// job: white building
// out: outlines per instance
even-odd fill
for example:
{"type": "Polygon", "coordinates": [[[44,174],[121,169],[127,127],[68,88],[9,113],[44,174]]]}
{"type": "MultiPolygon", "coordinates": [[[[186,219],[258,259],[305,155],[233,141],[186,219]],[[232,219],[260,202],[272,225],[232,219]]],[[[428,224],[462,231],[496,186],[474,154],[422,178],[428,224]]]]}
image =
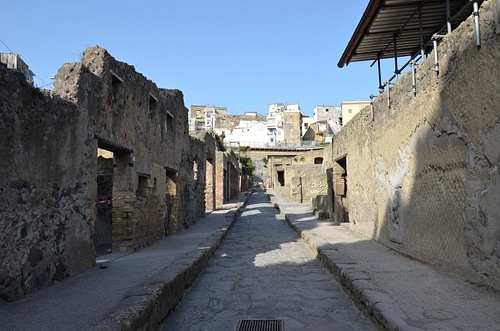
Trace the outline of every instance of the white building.
{"type": "Polygon", "coordinates": [[[281,103],[277,104],[270,104],[268,114],[266,115],[267,129],[267,134],[269,146],[276,146],[279,142],[284,140],[283,127],[283,113],[286,109],[285,105],[281,103]]]}
{"type": "Polygon", "coordinates": [[[269,147],[268,130],[267,126],[265,122],[257,121],[247,121],[241,120],[239,125],[233,128],[231,132],[225,131],[224,145],[229,146],[237,142],[240,146],[261,147],[269,147]]]}
{"type": "Polygon", "coordinates": [[[342,127],[343,121],[342,106],[327,106],[323,105],[321,106],[316,106],[314,109],[313,115],[315,122],[327,121],[334,134],[338,133],[342,127]]]}

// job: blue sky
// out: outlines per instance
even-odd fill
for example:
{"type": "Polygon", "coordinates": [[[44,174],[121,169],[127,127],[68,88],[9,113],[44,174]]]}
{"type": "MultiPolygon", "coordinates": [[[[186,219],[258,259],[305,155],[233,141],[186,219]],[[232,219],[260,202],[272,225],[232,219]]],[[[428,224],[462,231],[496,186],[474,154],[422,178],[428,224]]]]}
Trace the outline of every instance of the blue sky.
{"type": "Polygon", "coordinates": [[[13,52],[21,55],[36,75],[35,82],[38,87],[50,83],[50,79],[65,62],[77,62],[86,47],[98,45],[106,49],[118,60],[132,65],[141,73],[160,87],[183,90],[186,107],[193,105],[207,105],[226,106],[230,114],[241,114],[247,111],[254,111],[266,115],[270,103],[299,103],[303,114],[311,115],[315,105],[339,105],[343,101],[369,100],[370,93],[377,94],[378,78],[376,66],[370,67],[371,62],[353,63],[341,69],[337,64],[367,5],[369,0],[353,0],[346,2],[327,0],[256,0],[252,1],[230,0],[158,0],[134,1],[94,0],[80,1],[64,0],[39,1],[17,0],[2,4],[2,23],[0,52],[13,52]]]}

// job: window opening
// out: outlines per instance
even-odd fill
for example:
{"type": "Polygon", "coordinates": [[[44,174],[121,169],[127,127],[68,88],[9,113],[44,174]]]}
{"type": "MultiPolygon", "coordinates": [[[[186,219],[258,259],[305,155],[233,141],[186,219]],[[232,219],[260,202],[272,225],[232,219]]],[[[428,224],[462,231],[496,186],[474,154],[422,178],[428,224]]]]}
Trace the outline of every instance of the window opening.
{"type": "MultiPolygon", "coordinates": [[[[150,93],[149,96],[149,110],[152,111],[156,111],[158,108],[158,101],[156,97],[150,93]]],[[[152,113],[151,115],[153,115],[152,113]]]]}
{"type": "Polygon", "coordinates": [[[317,157],[315,158],[314,159],[314,164],[322,164],[323,162],[323,158],[321,157],[317,157]]]}
{"type": "Polygon", "coordinates": [[[109,71],[111,72],[111,86],[109,94],[112,101],[115,102],[116,100],[117,95],[119,92],[121,88],[122,82],[123,84],[123,79],[115,73],[113,71],[109,71]]]}
{"type": "Polygon", "coordinates": [[[165,126],[166,124],[166,131],[169,132],[173,132],[174,130],[174,118],[173,114],[167,111],[166,121],[165,126]]]}
{"type": "Polygon", "coordinates": [[[285,186],[285,180],[284,171],[282,170],[278,170],[280,171],[277,171],[278,178],[278,182],[280,185],[281,186],[285,186]]]}
{"type": "Polygon", "coordinates": [[[150,184],[149,183],[150,175],[141,173],[138,173],[138,184],[136,192],[136,196],[137,200],[145,199],[149,194],[151,190],[150,184]]]}

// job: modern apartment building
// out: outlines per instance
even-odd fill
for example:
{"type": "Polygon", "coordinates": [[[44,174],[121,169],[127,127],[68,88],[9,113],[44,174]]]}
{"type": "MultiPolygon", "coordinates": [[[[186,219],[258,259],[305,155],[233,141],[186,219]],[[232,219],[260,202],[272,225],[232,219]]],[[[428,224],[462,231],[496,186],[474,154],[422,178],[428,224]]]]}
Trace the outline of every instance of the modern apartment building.
{"type": "Polygon", "coordinates": [[[266,119],[268,131],[269,145],[272,146],[300,146],[300,140],[302,131],[300,106],[297,104],[286,105],[282,103],[275,104],[270,104],[268,113],[266,119]]]}
{"type": "Polygon", "coordinates": [[[200,130],[213,131],[217,128],[227,126],[227,123],[225,123],[228,117],[227,111],[227,107],[215,106],[198,105],[194,105],[190,107],[189,128],[190,131],[196,131],[200,130]]]}

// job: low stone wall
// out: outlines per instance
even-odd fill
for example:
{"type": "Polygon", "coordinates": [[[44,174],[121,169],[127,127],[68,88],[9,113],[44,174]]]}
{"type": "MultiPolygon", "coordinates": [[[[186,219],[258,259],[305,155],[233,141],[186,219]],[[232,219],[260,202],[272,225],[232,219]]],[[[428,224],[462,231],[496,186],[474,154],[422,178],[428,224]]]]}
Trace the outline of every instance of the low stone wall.
{"type": "Polygon", "coordinates": [[[306,203],[310,203],[315,196],[327,194],[328,185],[326,175],[321,172],[321,165],[316,166],[296,167],[287,167],[286,173],[295,172],[295,174],[291,176],[288,187],[289,187],[289,191],[286,196],[293,201],[306,203]],[[304,169],[301,172],[298,168],[304,169]]]}

